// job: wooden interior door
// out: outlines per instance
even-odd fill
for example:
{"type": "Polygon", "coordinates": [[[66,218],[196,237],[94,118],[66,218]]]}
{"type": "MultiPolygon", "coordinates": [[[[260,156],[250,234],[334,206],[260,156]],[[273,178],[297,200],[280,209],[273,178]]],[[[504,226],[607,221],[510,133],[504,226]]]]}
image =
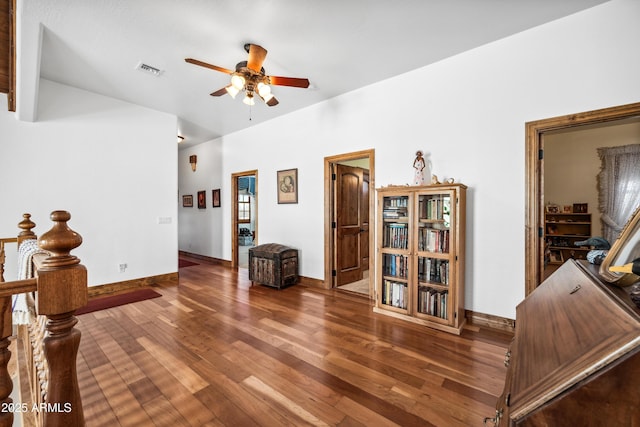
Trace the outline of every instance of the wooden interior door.
{"type": "Polygon", "coordinates": [[[369,170],[363,170],[363,181],[362,194],[360,208],[361,227],[360,240],[361,262],[361,270],[368,270],[369,262],[369,207],[370,188],[369,181],[369,170]]]}
{"type": "Polygon", "coordinates": [[[336,169],[335,189],[336,195],[336,201],[335,205],[336,211],[335,221],[336,235],[336,286],[338,286],[357,281],[363,278],[362,259],[362,241],[363,229],[362,218],[363,169],[337,164],[336,169]]]}

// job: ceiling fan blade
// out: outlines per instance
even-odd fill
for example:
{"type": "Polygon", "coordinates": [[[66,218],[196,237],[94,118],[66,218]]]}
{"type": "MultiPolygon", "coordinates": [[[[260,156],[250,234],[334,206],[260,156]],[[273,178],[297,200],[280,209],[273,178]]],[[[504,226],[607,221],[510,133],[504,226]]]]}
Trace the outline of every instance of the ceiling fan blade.
{"type": "Polygon", "coordinates": [[[267,54],[267,50],[260,46],[254,44],[250,44],[249,48],[249,52],[247,64],[247,67],[256,72],[259,73],[261,72],[262,65],[264,61],[267,54]]]}
{"type": "Polygon", "coordinates": [[[234,72],[225,68],[210,64],[191,58],[185,58],[185,61],[189,63],[207,68],[218,71],[228,74],[232,74],[234,72]]]}
{"type": "Polygon", "coordinates": [[[310,83],[308,79],[304,78],[281,77],[279,76],[269,76],[270,83],[274,85],[287,86],[303,88],[308,88],[310,83]]]}
{"type": "Polygon", "coordinates": [[[272,97],[266,104],[271,107],[279,104],[278,100],[274,97],[272,97]]]}
{"type": "Polygon", "coordinates": [[[210,95],[213,96],[220,96],[224,95],[228,93],[226,89],[226,87],[224,87],[216,91],[211,93],[210,95]]]}

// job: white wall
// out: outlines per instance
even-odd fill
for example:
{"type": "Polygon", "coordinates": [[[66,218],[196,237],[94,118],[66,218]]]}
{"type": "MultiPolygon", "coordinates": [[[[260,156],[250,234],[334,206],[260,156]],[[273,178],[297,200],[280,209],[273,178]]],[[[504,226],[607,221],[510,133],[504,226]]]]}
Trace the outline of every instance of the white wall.
{"type": "MultiPolygon", "coordinates": [[[[300,249],[300,275],[323,280],[324,271],[323,198],[323,157],[370,148],[375,148],[376,186],[410,183],[413,175],[412,163],[417,149],[423,149],[440,179],[451,177],[469,186],[468,214],[466,308],[478,312],[514,318],[516,305],[524,298],[524,206],[525,122],[640,101],[640,57],[637,42],[640,38],[640,2],[633,0],[616,0],[394,78],[199,146],[221,146],[221,189],[230,189],[230,173],[258,168],[259,243],[280,242],[300,249]],[[276,196],[276,170],[299,168],[299,204],[278,205],[276,196]]],[[[220,222],[221,252],[212,251],[211,255],[231,259],[230,206],[224,202],[220,222]]],[[[193,233],[192,242],[201,238],[193,233]]]]}
{"type": "MultiPolygon", "coordinates": [[[[39,235],[51,228],[50,211],[61,209],[71,212],[70,227],[83,236],[83,244],[72,253],[79,257],[88,270],[89,285],[97,285],[168,273],[177,271],[177,178],[176,117],[62,85],[41,79],[40,85],[38,122],[17,121],[12,112],[0,111],[0,237],[17,236],[17,224],[25,211],[31,213],[39,235]],[[158,224],[158,217],[171,218],[171,224],[158,224]],[[124,274],[117,271],[120,263],[129,264],[124,274]]],[[[6,280],[16,280],[14,272],[6,275],[6,280]]]]}
{"type": "Polygon", "coordinates": [[[179,183],[179,193],[180,197],[178,210],[179,224],[179,250],[220,259],[224,258],[222,252],[222,233],[223,209],[228,208],[231,202],[231,192],[229,187],[222,187],[222,170],[221,143],[211,142],[180,150],[178,157],[179,183]],[[221,189],[220,200],[221,208],[212,208],[212,189],[221,189]],[[206,209],[198,209],[197,202],[197,191],[206,191],[206,209]],[[182,206],[182,195],[193,195],[194,206],[189,208],[182,206]],[[192,171],[189,161],[189,155],[197,155],[196,172],[192,171]]]}

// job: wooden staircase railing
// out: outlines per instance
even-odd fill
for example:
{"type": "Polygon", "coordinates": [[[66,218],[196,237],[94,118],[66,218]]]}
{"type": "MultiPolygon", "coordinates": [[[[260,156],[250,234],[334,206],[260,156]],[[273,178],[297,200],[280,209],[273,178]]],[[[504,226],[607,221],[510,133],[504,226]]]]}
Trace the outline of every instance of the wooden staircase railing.
{"type": "MultiPolygon", "coordinates": [[[[84,417],[77,378],[76,361],[81,334],[74,326],[78,322],[74,315],[77,309],[86,305],[88,298],[86,268],[70,252],[82,243],[82,237],[67,226],[71,214],[65,211],[55,211],[50,214],[54,224],[51,230],[43,234],[38,240],[39,246],[50,253],[37,267],[35,278],[0,283],[0,368],[0,409],[17,409],[16,411],[0,410],[0,427],[11,427],[15,412],[37,412],[45,427],[65,427],[84,426],[84,417]],[[46,400],[29,408],[18,402],[13,403],[10,397],[13,386],[7,366],[11,356],[9,346],[12,333],[11,306],[12,294],[36,292],[35,307],[38,315],[46,316],[46,333],[42,343],[48,369],[48,379],[46,383],[46,400]]],[[[19,244],[26,239],[36,237],[32,230],[36,226],[30,219],[30,215],[25,214],[24,219],[19,225],[22,231],[15,240],[19,244]]],[[[0,239],[0,281],[3,281],[4,245],[14,239],[0,239]]]]}

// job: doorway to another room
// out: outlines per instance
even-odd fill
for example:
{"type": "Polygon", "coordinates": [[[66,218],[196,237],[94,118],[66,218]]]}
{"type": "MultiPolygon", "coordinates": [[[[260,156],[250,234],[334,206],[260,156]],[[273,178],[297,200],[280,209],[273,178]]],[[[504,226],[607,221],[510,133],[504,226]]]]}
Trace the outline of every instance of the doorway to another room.
{"type": "Polygon", "coordinates": [[[325,286],[373,297],[373,278],[370,274],[373,258],[369,255],[374,253],[372,247],[373,243],[372,230],[374,208],[374,150],[359,151],[325,158],[325,261],[325,286]]]}
{"type": "Polygon", "coordinates": [[[573,131],[580,128],[609,126],[630,121],[637,121],[640,116],[640,103],[634,103],[620,106],[556,117],[526,123],[526,199],[525,210],[526,214],[525,231],[525,295],[529,295],[545,278],[545,260],[548,255],[545,236],[546,228],[544,223],[546,202],[550,201],[548,196],[545,196],[545,158],[544,147],[545,139],[555,133],[573,131]]]}
{"type": "Polygon", "coordinates": [[[257,227],[257,186],[258,170],[254,170],[232,174],[232,204],[233,208],[232,213],[232,268],[248,268],[248,253],[250,248],[256,245],[257,227]]]}

